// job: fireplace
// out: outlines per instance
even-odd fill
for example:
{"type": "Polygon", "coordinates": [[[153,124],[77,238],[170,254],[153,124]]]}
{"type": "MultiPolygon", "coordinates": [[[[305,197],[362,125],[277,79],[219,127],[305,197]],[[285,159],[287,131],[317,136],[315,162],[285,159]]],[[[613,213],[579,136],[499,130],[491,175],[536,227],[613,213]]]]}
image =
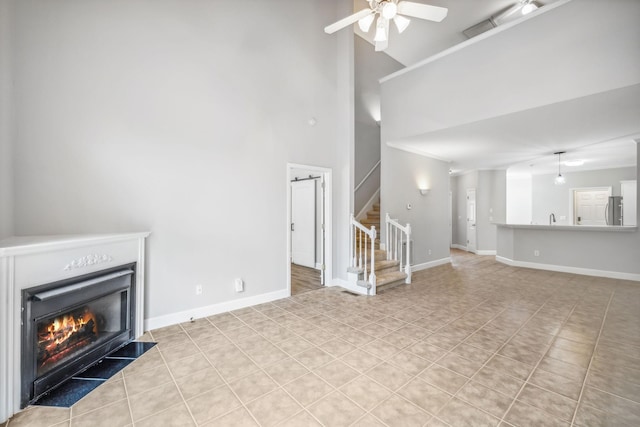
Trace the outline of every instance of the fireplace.
{"type": "Polygon", "coordinates": [[[130,264],[22,290],[23,312],[22,332],[21,407],[31,403],[67,379],[77,374],[134,338],[132,327],[135,317],[135,264],[130,264]]]}
{"type": "MultiPolygon", "coordinates": [[[[31,298],[33,303],[43,304],[44,309],[32,307],[28,319],[39,319],[41,333],[57,320],[64,323],[66,314],[66,328],[73,330],[69,317],[88,333],[102,334],[98,337],[85,340],[95,351],[118,347],[118,339],[127,340],[142,337],[144,330],[145,275],[145,242],[150,233],[146,232],[60,236],[18,236],[0,240],[0,425],[17,412],[36,395],[32,389],[23,400],[23,367],[22,349],[25,344],[23,325],[25,321],[25,300],[31,298]],[[100,280],[97,293],[83,283],[125,269],[133,270],[133,274],[125,274],[126,279],[114,279],[128,281],[124,286],[116,285],[107,292],[102,292],[114,282],[100,280]],[[36,294],[79,284],[78,295],[82,296],[70,303],[73,292],[59,298],[48,292],[35,299],[36,294]],[[87,331],[89,319],[84,310],[95,311],[116,306],[123,311],[119,314],[94,314],[94,327],[87,331]],[[50,308],[56,300],[65,302],[66,307],[50,308]],[[128,300],[125,313],[122,298],[124,294],[128,300]],[[23,295],[23,290],[29,290],[28,297],[23,295]],[[107,340],[101,338],[106,331],[107,340]],[[114,294],[109,298],[102,300],[110,294],[114,294]]],[[[30,359],[30,383],[41,377],[55,377],[61,368],[54,358],[49,360],[38,374],[37,359],[30,359]]],[[[94,355],[88,346],[77,354],[70,342],[63,346],[72,347],[68,352],[74,352],[70,359],[81,361],[78,366],[71,366],[70,371],[81,370],[94,355]],[[86,353],[90,357],[86,360],[79,360],[86,353]]],[[[28,341],[36,352],[37,346],[38,323],[30,324],[34,334],[28,341]]],[[[38,381],[36,389],[43,390],[38,381]]],[[[65,288],[64,293],[74,288],[65,288]]],[[[80,340],[78,335],[74,340],[80,340]]]]}

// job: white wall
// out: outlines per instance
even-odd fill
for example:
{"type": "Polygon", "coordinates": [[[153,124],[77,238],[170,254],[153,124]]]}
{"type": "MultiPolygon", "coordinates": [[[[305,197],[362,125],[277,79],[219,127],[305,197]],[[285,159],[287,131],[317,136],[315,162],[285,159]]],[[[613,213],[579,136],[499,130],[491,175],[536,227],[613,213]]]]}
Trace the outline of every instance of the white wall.
{"type": "Polygon", "coordinates": [[[12,79],[11,66],[12,48],[11,44],[12,4],[9,0],[0,0],[0,240],[13,235],[13,187],[12,139],[13,127],[11,119],[12,115],[12,79]]]}
{"type": "MultiPolygon", "coordinates": [[[[418,265],[449,258],[449,184],[448,163],[382,145],[382,154],[381,215],[389,213],[392,218],[396,219],[402,224],[410,223],[412,228],[413,252],[413,264],[418,265]],[[421,195],[418,188],[425,185],[432,190],[425,196],[421,195]],[[407,210],[407,204],[411,204],[413,209],[407,210]]],[[[381,224],[381,241],[385,242],[385,225],[383,220],[381,224]]]]}
{"type": "Polygon", "coordinates": [[[506,218],[506,170],[484,170],[478,172],[478,188],[476,193],[477,211],[477,248],[479,252],[486,251],[496,251],[496,227],[493,223],[504,223],[506,218]]]}
{"type": "Polygon", "coordinates": [[[532,175],[523,175],[511,176],[507,175],[506,189],[507,193],[506,198],[507,205],[506,209],[506,223],[513,224],[530,224],[532,221],[532,175]]]}
{"type": "Polygon", "coordinates": [[[457,247],[466,248],[467,244],[466,197],[468,189],[476,189],[476,247],[478,252],[496,251],[496,229],[493,223],[504,222],[506,215],[506,170],[483,170],[469,172],[462,175],[451,177],[451,182],[453,202],[452,244],[457,247]]]}
{"type": "Polygon", "coordinates": [[[612,195],[620,195],[620,181],[636,179],[636,168],[632,167],[625,168],[606,169],[600,170],[572,172],[563,172],[566,182],[563,186],[558,186],[554,184],[555,175],[551,174],[537,175],[533,176],[532,185],[532,220],[534,224],[548,224],[550,213],[555,213],[557,225],[566,225],[571,224],[572,210],[571,211],[572,190],[579,188],[602,187],[612,187],[612,195]]]}
{"type": "Polygon", "coordinates": [[[14,148],[17,235],[151,230],[148,246],[147,316],[152,318],[249,297],[286,291],[287,162],[332,168],[334,175],[333,223],[334,227],[333,270],[336,277],[346,277],[348,214],[352,207],[353,99],[352,33],[328,36],[322,28],[351,11],[350,1],[277,0],[271,1],[122,1],[22,0],[16,3],[15,34],[15,123],[19,130],[14,148]],[[245,293],[236,295],[232,286],[236,276],[245,279],[245,293]],[[195,296],[195,284],[203,284],[204,294],[195,296]],[[314,127],[307,123],[312,116],[318,121],[314,127]]]}
{"type": "MultiPolygon", "coordinates": [[[[377,122],[380,118],[380,90],[379,79],[404,67],[383,52],[375,52],[374,47],[360,37],[354,37],[355,71],[354,79],[355,87],[355,135],[354,184],[358,185],[372,168],[380,159],[380,126],[377,122]]],[[[354,195],[354,215],[360,211],[380,187],[380,169],[378,168],[354,195]]]]}
{"type": "Polygon", "coordinates": [[[637,84],[640,82],[640,55],[629,55],[638,50],[639,30],[637,24],[640,2],[629,0],[574,0],[504,30],[484,40],[471,39],[465,48],[384,81],[381,86],[384,103],[383,114],[388,122],[386,132],[388,142],[503,115],[637,84]],[[528,79],[523,85],[524,76],[536,76],[528,79]]]}

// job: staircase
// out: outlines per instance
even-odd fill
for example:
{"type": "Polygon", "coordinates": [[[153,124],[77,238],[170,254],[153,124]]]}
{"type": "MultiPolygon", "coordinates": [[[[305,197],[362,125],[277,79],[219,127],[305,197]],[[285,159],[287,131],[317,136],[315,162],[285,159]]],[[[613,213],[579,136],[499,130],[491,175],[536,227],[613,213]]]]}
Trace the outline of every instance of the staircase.
{"type": "Polygon", "coordinates": [[[367,290],[367,294],[374,295],[382,291],[403,283],[411,283],[405,268],[401,267],[401,261],[388,250],[381,250],[378,235],[380,228],[380,206],[377,202],[363,219],[358,222],[352,216],[352,238],[351,259],[349,271],[350,282],[367,290]]]}
{"type": "Polygon", "coordinates": [[[376,250],[376,257],[380,256],[382,260],[381,262],[376,261],[375,269],[376,275],[376,293],[380,293],[380,292],[406,282],[407,274],[401,271],[400,270],[400,262],[397,260],[386,260],[387,254],[385,250],[376,250]]]}

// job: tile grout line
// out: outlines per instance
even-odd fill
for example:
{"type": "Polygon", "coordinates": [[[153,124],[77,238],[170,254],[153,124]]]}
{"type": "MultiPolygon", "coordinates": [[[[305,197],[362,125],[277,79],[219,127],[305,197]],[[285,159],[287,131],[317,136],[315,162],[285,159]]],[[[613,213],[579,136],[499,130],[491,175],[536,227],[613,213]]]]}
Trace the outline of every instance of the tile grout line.
{"type": "MultiPolygon", "coordinates": [[[[242,401],[224,377],[218,372],[218,373],[228,387],[245,409],[260,427],[262,424],[257,419],[247,406],[247,404],[251,403],[279,389],[288,395],[297,404],[301,407],[301,410],[294,413],[291,416],[277,422],[277,424],[281,424],[286,421],[294,417],[301,412],[306,412],[322,425],[322,423],[311,413],[293,396],[283,386],[293,382],[299,378],[294,379],[284,385],[280,385],[269,373],[264,370],[264,368],[256,363],[256,365],[260,371],[272,380],[277,386],[275,389],[255,398],[246,404],[242,401]]],[[[220,330],[215,324],[207,319],[211,324],[231,342],[234,346],[254,363],[255,363],[252,357],[248,354],[233,341],[227,337],[224,331],[220,330]]],[[[262,338],[269,342],[269,344],[273,345],[281,351],[276,345],[253,328],[246,322],[231,312],[230,313],[262,338]]],[[[317,376],[323,381],[333,388],[332,392],[338,390],[322,378],[317,376]]],[[[330,361],[317,367],[321,367],[332,362],[330,361]]],[[[245,378],[253,374],[248,374],[248,375],[238,378],[239,379],[245,378]]],[[[295,359],[294,357],[283,351],[287,356],[295,359]]],[[[291,332],[300,338],[305,339],[292,331],[291,332]]],[[[223,414],[213,419],[218,419],[226,414],[223,414]]],[[[289,328],[279,325],[280,326],[290,331],[289,328]]],[[[326,394],[317,400],[318,401],[326,396],[326,394]]],[[[209,360],[207,356],[203,352],[204,357],[209,360]]],[[[290,314],[294,314],[287,310],[283,309],[290,314]]],[[[308,369],[305,365],[301,365],[307,369],[308,369]]],[[[310,369],[308,373],[313,373],[310,369]]],[[[194,342],[199,349],[201,348],[194,342]]],[[[282,360],[274,362],[277,363],[282,361],[282,360]]],[[[300,316],[296,316],[303,320],[300,316]]],[[[315,344],[314,347],[318,347],[315,344]]],[[[335,357],[334,360],[338,360],[335,357]]],[[[209,361],[212,365],[214,364],[209,361]]],[[[269,319],[273,321],[270,317],[269,319]]]]}
{"type": "MultiPolygon", "coordinates": [[[[129,413],[131,418],[131,426],[135,426],[135,422],[131,405],[130,397],[124,373],[125,366],[120,372],[122,376],[123,385],[125,392],[127,403],[129,409],[129,413]]],[[[149,334],[152,340],[155,340],[151,331],[148,331],[149,334]]],[[[162,353],[159,350],[158,348],[158,353],[162,353]]],[[[163,358],[163,362],[164,364],[164,360],[163,358]]],[[[72,427],[71,424],[70,427],[72,427]]]]}
{"type": "MultiPolygon", "coordinates": [[[[584,301],[584,297],[577,302],[573,304],[572,308],[558,329],[558,333],[554,334],[552,339],[550,343],[546,346],[546,349],[525,380],[510,405],[501,418],[501,422],[508,422],[505,418],[515,403],[527,384],[536,385],[529,382],[531,378],[538,368],[540,364],[551,348],[557,339],[558,338],[558,334],[567,323],[573,313],[580,302],[584,301]]],[[[554,418],[559,419],[556,415],[550,414],[546,411],[542,409],[538,408],[554,418]]],[[[553,393],[560,395],[559,393],[551,391],[553,393]]],[[[576,402],[576,408],[577,406],[579,402],[576,402]]]]}
{"type": "MultiPolygon", "coordinates": [[[[187,410],[195,425],[197,426],[198,424],[191,410],[188,405],[180,388],[173,373],[169,367],[169,365],[164,355],[161,350],[159,346],[158,351],[166,368],[170,375],[174,385],[176,388],[181,398],[183,403],[187,409],[187,410]]],[[[180,328],[186,333],[191,341],[191,338],[181,324],[180,328]]],[[[145,419],[155,415],[156,414],[152,414],[147,417],[141,419],[141,421],[145,419]]],[[[152,331],[149,331],[152,336],[153,337],[152,331]]],[[[158,413],[164,412],[163,410],[158,413]]],[[[133,420],[133,414],[131,419],[133,420]]],[[[168,410],[169,408],[164,409],[168,410]]],[[[160,343],[156,344],[159,345],[160,343]]],[[[135,427],[135,421],[134,422],[135,427]]]]}
{"type": "MultiPolygon", "coordinates": [[[[438,410],[438,413],[455,398],[458,392],[465,386],[472,381],[475,376],[496,356],[505,357],[512,360],[516,360],[505,356],[500,355],[499,351],[507,345],[515,335],[517,335],[525,326],[547,303],[551,297],[548,297],[542,304],[503,344],[492,354],[490,358],[486,360],[478,370],[474,373],[472,377],[468,377],[467,381],[455,393],[451,393],[452,397],[438,410]]],[[[478,408],[475,405],[468,403],[473,407],[495,418],[500,420],[500,422],[504,421],[503,419],[496,417],[485,410],[478,408]]],[[[490,321],[486,322],[484,326],[494,319],[500,314],[509,308],[508,306],[497,315],[493,317],[490,321]]],[[[511,404],[503,416],[508,412],[516,398],[514,397],[511,404]]],[[[465,342],[463,341],[457,346],[454,349],[465,342]]]]}
{"type": "Polygon", "coordinates": [[[600,338],[604,329],[605,324],[611,303],[616,291],[614,287],[611,293],[605,311],[600,328],[596,341],[594,345],[593,352],[586,370],[576,407],[574,410],[571,420],[571,426],[574,426],[578,411],[589,376],[589,372],[595,357],[600,338]]]}
{"type": "MultiPolygon", "coordinates": [[[[259,425],[261,425],[247,406],[240,398],[235,391],[230,385],[228,381],[220,372],[213,362],[211,362],[206,354],[202,350],[199,344],[195,342],[186,330],[181,327],[191,341],[196,347],[222,380],[224,385],[230,390],[241,405],[241,406],[251,417],[259,425]]],[[[239,350],[248,357],[237,345],[226,336],[223,331],[218,328],[218,327],[206,317],[204,319],[234,345],[239,350]]],[[[233,409],[205,421],[207,422],[218,419],[232,412],[235,408],[233,409]]],[[[183,399],[197,427],[199,425],[187,403],[187,401],[183,399]]],[[[227,312],[236,318],[241,321],[243,321],[230,312],[227,312]]],[[[218,387],[214,387],[212,390],[218,387]]]]}

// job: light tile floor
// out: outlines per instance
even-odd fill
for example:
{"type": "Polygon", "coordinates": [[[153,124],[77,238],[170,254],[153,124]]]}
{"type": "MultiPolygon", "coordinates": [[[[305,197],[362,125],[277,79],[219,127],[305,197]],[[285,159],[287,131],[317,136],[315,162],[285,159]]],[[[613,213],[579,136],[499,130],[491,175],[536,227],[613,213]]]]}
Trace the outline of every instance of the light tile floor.
{"type": "Polygon", "coordinates": [[[4,427],[33,426],[297,426],[570,426],[640,426],[640,283],[508,267],[490,258],[453,251],[453,264],[415,273],[413,285],[397,287],[375,297],[354,296],[335,287],[149,332],[144,337],[160,344],[69,409],[31,407],[13,417],[4,427]]]}

